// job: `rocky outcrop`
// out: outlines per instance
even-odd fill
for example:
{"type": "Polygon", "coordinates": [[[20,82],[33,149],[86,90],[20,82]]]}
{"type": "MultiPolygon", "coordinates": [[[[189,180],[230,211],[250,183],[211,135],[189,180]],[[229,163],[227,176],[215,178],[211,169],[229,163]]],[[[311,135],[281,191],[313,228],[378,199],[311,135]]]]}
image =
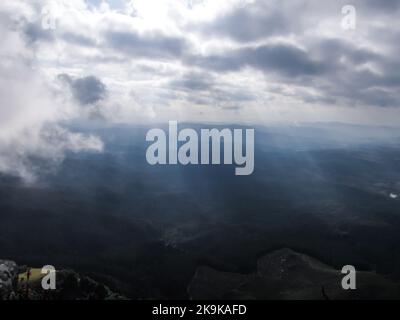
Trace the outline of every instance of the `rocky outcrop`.
{"type": "Polygon", "coordinates": [[[14,261],[0,260],[0,300],[120,300],[126,297],[114,292],[107,286],[94,280],[89,277],[82,275],[72,270],[61,270],[56,272],[56,290],[43,290],[41,282],[41,278],[33,279],[28,281],[19,279],[19,274],[26,272],[27,267],[19,267],[14,261]]]}
{"type": "Polygon", "coordinates": [[[16,263],[12,261],[4,260],[0,260],[0,300],[12,299],[15,294],[15,289],[17,284],[18,268],[16,263]]]}
{"type": "Polygon", "coordinates": [[[82,275],[72,270],[61,270],[56,272],[56,289],[46,291],[42,289],[41,281],[31,282],[29,285],[29,293],[26,295],[26,284],[20,282],[18,288],[19,294],[19,298],[23,299],[38,300],[118,300],[125,299],[125,297],[112,291],[109,287],[92,279],[92,278],[82,275]]]}
{"type": "Polygon", "coordinates": [[[188,294],[193,299],[261,299],[284,300],[311,299],[315,300],[332,299],[346,300],[351,299],[400,299],[400,289],[399,284],[388,280],[384,276],[371,272],[357,272],[356,280],[357,290],[344,290],[341,286],[341,281],[344,275],[339,271],[313,258],[289,249],[281,249],[264,256],[257,261],[257,272],[250,274],[242,274],[223,272],[204,266],[198,267],[196,272],[188,288],[188,294]]]}

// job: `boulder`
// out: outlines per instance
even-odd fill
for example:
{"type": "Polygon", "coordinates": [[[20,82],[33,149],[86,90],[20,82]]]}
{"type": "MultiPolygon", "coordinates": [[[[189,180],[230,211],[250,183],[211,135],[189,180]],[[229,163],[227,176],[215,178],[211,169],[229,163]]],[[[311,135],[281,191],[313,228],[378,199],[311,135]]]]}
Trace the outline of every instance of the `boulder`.
{"type": "Polygon", "coordinates": [[[17,282],[18,270],[17,264],[15,262],[7,260],[0,260],[0,300],[7,300],[11,298],[15,293],[15,287],[17,282]]]}

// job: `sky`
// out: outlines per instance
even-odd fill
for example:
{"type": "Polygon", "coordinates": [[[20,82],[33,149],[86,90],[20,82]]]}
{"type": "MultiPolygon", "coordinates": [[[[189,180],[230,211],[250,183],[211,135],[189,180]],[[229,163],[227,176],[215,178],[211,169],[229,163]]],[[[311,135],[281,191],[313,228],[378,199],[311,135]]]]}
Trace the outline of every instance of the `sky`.
{"type": "Polygon", "coordinates": [[[70,132],[64,124],[70,121],[101,121],[113,123],[157,123],[172,120],[185,121],[260,124],[323,122],[341,122],[358,124],[399,126],[400,122],[400,60],[400,22],[399,18],[400,0],[317,1],[309,0],[274,1],[270,0],[58,0],[48,1],[26,0],[2,0],[0,4],[0,34],[2,41],[0,48],[0,172],[13,173],[34,180],[28,158],[32,155],[51,159],[56,163],[62,160],[67,150],[101,152],[104,146],[96,136],[70,132]],[[343,7],[349,3],[355,8],[355,29],[343,27],[343,7]]]}

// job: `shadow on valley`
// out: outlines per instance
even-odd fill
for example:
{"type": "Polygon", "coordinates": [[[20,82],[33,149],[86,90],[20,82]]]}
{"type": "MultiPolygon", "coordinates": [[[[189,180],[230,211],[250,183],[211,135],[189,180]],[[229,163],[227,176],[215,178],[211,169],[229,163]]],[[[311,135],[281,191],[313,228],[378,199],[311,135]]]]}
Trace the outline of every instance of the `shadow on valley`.
{"type": "Polygon", "coordinates": [[[65,269],[71,268],[106,283],[111,288],[131,298],[190,298],[188,287],[199,268],[212,268],[214,277],[216,272],[242,275],[256,273],[258,259],[277,249],[287,248],[314,258],[336,269],[349,264],[360,270],[377,272],[392,284],[400,281],[400,199],[394,196],[400,194],[400,141],[394,130],[386,128],[378,129],[330,124],[326,126],[273,128],[256,128],[255,171],[251,176],[234,176],[234,166],[149,166],[145,160],[147,127],[96,127],[90,128],[105,141],[105,151],[100,154],[69,154],[57,170],[45,170],[35,184],[27,185],[17,179],[3,175],[0,180],[0,258],[16,260],[20,265],[41,266],[49,264],[65,269]]]}

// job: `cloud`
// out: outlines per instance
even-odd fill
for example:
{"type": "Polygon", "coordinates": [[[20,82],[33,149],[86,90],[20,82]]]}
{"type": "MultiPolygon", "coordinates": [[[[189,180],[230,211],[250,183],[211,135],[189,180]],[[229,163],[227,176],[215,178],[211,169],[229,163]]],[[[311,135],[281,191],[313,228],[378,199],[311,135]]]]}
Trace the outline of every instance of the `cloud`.
{"type": "Polygon", "coordinates": [[[34,66],[35,49],[26,38],[23,29],[14,28],[15,24],[10,18],[0,20],[0,33],[3,43],[0,49],[0,166],[0,173],[14,175],[22,178],[27,182],[34,182],[42,168],[34,159],[41,159],[41,165],[52,166],[63,160],[65,152],[101,151],[103,147],[101,140],[94,136],[71,132],[59,124],[79,116],[79,112],[73,105],[69,105],[59,91],[48,82],[44,73],[38,71],[34,66]]]}
{"type": "Polygon", "coordinates": [[[103,149],[103,144],[100,139],[92,135],[86,135],[79,133],[74,133],[56,124],[45,125],[47,126],[29,127],[25,128],[21,131],[16,131],[6,140],[2,140],[0,146],[0,172],[8,174],[22,178],[25,183],[32,183],[36,182],[39,175],[55,168],[63,161],[66,152],[101,152],[103,149]]]}
{"type": "Polygon", "coordinates": [[[366,0],[364,3],[369,7],[380,10],[389,11],[391,12],[396,11],[400,9],[400,5],[399,1],[395,0],[366,0]]]}
{"type": "Polygon", "coordinates": [[[37,76],[26,66],[13,66],[6,69],[0,67],[0,102],[2,106],[0,113],[0,172],[19,176],[27,182],[34,182],[40,169],[35,163],[34,159],[41,159],[43,165],[53,166],[61,162],[66,151],[78,152],[83,151],[101,151],[103,147],[101,140],[94,136],[71,132],[61,126],[59,122],[71,118],[67,113],[73,110],[63,110],[65,106],[37,76]]]}
{"type": "Polygon", "coordinates": [[[136,32],[112,31],[114,32],[106,32],[105,37],[108,46],[116,50],[121,51],[135,58],[162,59],[172,59],[181,57],[186,50],[187,46],[185,39],[177,37],[163,35],[161,32],[154,32],[143,34],[139,34],[136,32]]]}
{"type": "MultiPolygon", "coordinates": [[[[28,94],[37,90],[39,97],[48,97],[49,107],[41,102],[27,118],[25,126],[35,123],[56,125],[71,119],[100,118],[114,122],[166,121],[171,119],[242,122],[293,121],[343,121],[376,123],[378,114],[380,123],[398,125],[395,115],[400,115],[400,82],[398,57],[400,53],[400,27],[397,22],[399,9],[398,1],[356,0],[352,2],[357,11],[357,29],[350,32],[341,28],[342,6],[348,4],[345,0],[325,2],[308,0],[278,1],[209,0],[195,2],[168,0],[158,2],[156,11],[153,2],[147,0],[123,1],[109,1],[57,0],[51,1],[57,9],[56,30],[42,29],[42,9],[47,2],[17,0],[0,4],[2,27],[0,34],[5,43],[1,46],[2,64],[19,74],[27,74],[26,79],[16,79],[13,86],[35,103],[36,99],[28,94]],[[64,86],[53,80],[62,73],[64,86]],[[23,70],[17,69],[16,65],[24,65],[23,70]],[[35,120],[43,112],[43,118],[35,120]]],[[[14,99],[21,99],[25,96],[14,93],[14,99]]],[[[4,79],[13,79],[2,70],[4,79]]]]}
{"type": "Polygon", "coordinates": [[[245,103],[256,99],[253,93],[240,87],[233,87],[224,81],[218,81],[212,73],[208,72],[189,72],[183,74],[180,78],[172,80],[169,84],[171,89],[181,94],[178,96],[188,104],[205,105],[212,105],[215,107],[220,107],[231,110],[238,110],[240,107],[236,104],[245,103]]]}
{"type": "Polygon", "coordinates": [[[253,3],[249,3],[245,6],[234,6],[227,12],[223,12],[214,20],[208,24],[198,26],[202,33],[208,36],[225,37],[231,38],[240,42],[248,42],[263,39],[273,35],[281,35],[289,33],[294,27],[293,19],[288,18],[285,12],[271,2],[262,1],[258,1],[253,3]]]}
{"type": "Polygon", "coordinates": [[[192,56],[187,62],[188,64],[193,63],[200,67],[212,70],[225,72],[230,71],[238,71],[245,67],[251,67],[257,70],[260,70],[266,73],[275,73],[287,76],[315,75],[323,72],[325,68],[323,64],[312,60],[309,54],[305,51],[292,45],[284,44],[269,44],[264,46],[242,48],[235,50],[230,50],[218,55],[200,56],[192,56]]]}
{"type": "Polygon", "coordinates": [[[34,43],[40,41],[44,41],[51,42],[55,41],[55,36],[53,33],[43,29],[41,25],[37,23],[27,23],[24,30],[25,34],[29,42],[34,43]]]}
{"type": "Polygon", "coordinates": [[[214,83],[213,75],[208,73],[194,72],[185,73],[181,78],[172,80],[170,84],[174,88],[186,90],[202,91],[209,90],[213,87],[214,83]]]}
{"type": "Polygon", "coordinates": [[[95,40],[94,40],[89,37],[82,35],[70,32],[66,32],[62,34],[60,38],[65,41],[69,43],[84,47],[94,47],[96,44],[95,40]]]}
{"type": "Polygon", "coordinates": [[[94,104],[104,99],[107,95],[107,89],[104,83],[99,79],[94,76],[89,76],[75,79],[70,76],[66,74],[62,74],[57,77],[67,84],[71,90],[75,99],[82,105],[89,105],[94,104]]]}

